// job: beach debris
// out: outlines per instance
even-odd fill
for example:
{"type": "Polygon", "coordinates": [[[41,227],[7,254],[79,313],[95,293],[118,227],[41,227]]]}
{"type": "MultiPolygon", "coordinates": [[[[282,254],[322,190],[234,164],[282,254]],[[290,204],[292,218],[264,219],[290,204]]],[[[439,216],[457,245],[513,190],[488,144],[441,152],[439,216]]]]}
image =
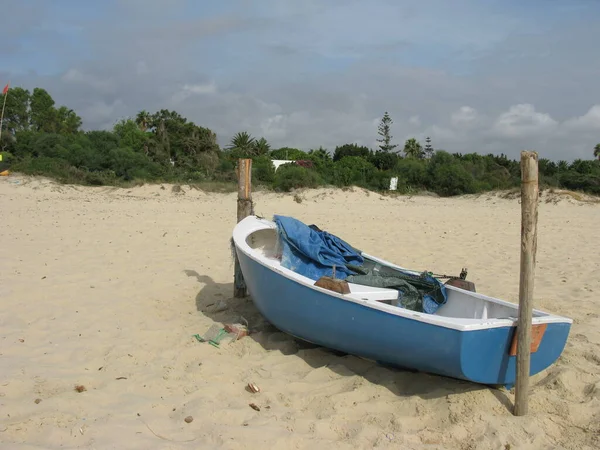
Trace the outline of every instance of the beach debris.
{"type": "Polygon", "coordinates": [[[225,338],[230,334],[226,331],[218,324],[213,324],[203,335],[197,334],[193,336],[200,342],[207,342],[212,345],[218,348],[221,342],[225,338]]]}
{"type": "Polygon", "coordinates": [[[123,376],[115,378],[115,380],[127,380],[127,377],[124,377],[123,376]]]}
{"type": "Polygon", "coordinates": [[[35,404],[39,404],[42,400],[43,399],[38,398],[37,397],[34,401],[35,404]]]}
{"type": "MultiPolygon", "coordinates": [[[[198,439],[198,437],[192,438],[193,439],[179,440],[175,440],[161,435],[155,432],[144,420],[140,418],[139,420],[143,423],[152,434],[158,438],[167,441],[181,443],[185,443],[194,441],[198,439]]],[[[139,412],[138,415],[139,417],[139,412]]]]}
{"type": "Polygon", "coordinates": [[[79,393],[81,393],[87,391],[87,388],[83,385],[76,385],[74,388],[75,391],[79,393]]]}
{"type": "Polygon", "coordinates": [[[227,324],[223,325],[217,324],[212,325],[203,335],[198,334],[192,335],[200,342],[206,342],[218,348],[221,343],[229,341],[230,343],[248,335],[248,327],[240,323],[235,323],[233,324],[227,324]]]}
{"type": "Polygon", "coordinates": [[[232,333],[236,335],[236,340],[238,340],[249,335],[247,325],[244,325],[240,323],[234,323],[232,324],[224,324],[224,328],[228,333],[232,333]]]}
{"type": "Polygon", "coordinates": [[[194,420],[192,416],[188,416],[187,417],[186,416],[184,420],[186,423],[190,423],[194,420]]]}
{"type": "Polygon", "coordinates": [[[26,341],[24,339],[20,338],[19,341],[20,343],[24,343],[26,341]]]}
{"type": "Polygon", "coordinates": [[[247,387],[250,392],[255,393],[259,393],[260,391],[260,389],[256,384],[252,383],[248,383],[247,387]]]}
{"type": "Polygon", "coordinates": [[[249,406],[256,411],[260,411],[260,407],[253,403],[250,403],[249,406]]]}

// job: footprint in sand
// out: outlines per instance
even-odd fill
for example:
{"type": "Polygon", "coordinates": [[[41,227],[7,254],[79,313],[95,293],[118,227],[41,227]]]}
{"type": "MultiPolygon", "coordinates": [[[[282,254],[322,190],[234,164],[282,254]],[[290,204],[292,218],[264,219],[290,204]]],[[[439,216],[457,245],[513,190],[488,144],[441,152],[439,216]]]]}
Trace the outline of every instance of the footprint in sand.
{"type": "Polygon", "coordinates": [[[600,398],[600,381],[595,383],[591,383],[585,386],[584,390],[584,394],[588,401],[592,401],[591,400],[600,398]]]}
{"type": "Polygon", "coordinates": [[[600,356],[597,355],[597,354],[590,352],[586,352],[584,355],[585,359],[592,363],[593,363],[600,366],[600,356]]]}
{"type": "Polygon", "coordinates": [[[574,340],[580,342],[588,343],[589,341],[588,337],[586,335],[580,334],[576,334],[571,338],[574,340]]]}

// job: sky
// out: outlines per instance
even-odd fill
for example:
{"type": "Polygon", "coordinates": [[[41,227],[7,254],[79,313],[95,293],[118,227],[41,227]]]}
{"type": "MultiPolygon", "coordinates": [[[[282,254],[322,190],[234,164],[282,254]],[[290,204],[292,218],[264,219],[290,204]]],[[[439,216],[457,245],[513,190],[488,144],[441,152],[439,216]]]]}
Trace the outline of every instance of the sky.
{"type": "Polygon", "coordinates": [[[351,142],[377,149],[377,126],[386,110],[392,118],[392,141],[402,147],[405,139],[431,137],[434,148],[463,153],[502,153],[517,159],[521,150],[536,150],[541,157],[555,160],[592,159],[594,146],[600,141],[600,0],[295,0],[99,0],[0,0],[0,84],[48,90],[58,104],[73,108],[82,117],[84,129],[111,129],[116,121],[145,110],[171,109],[217,133],[219,144],[225,147],[236,132],[245,131],[268,140],[272,147],[328,148],[351,142]]]}

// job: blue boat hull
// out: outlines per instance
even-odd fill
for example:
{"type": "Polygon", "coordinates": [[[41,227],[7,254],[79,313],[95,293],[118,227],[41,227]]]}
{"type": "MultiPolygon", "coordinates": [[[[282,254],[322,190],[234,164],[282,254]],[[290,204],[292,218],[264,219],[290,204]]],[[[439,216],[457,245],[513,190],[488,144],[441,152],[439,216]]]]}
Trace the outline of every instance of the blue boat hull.
{"type": "MultiPolygon", "coordinates": [[[[246,285],[256,307],[267,320],[280,330],[298,338],[326,347],[394,366],[451,377],[483,384],[512,386],[515,382],[516,357],[508,355],[515,327],[506,327],[467,331],[463,331],[430,324],[392,314],[332,296],[285,277],[254,260],[238,250],[237,254],[246,285]]],[[[551,365],[562,354],[570,328],[570,323],[549,323],[538,350],[531,354],[530,374],[534,375],[551,365]]]]}

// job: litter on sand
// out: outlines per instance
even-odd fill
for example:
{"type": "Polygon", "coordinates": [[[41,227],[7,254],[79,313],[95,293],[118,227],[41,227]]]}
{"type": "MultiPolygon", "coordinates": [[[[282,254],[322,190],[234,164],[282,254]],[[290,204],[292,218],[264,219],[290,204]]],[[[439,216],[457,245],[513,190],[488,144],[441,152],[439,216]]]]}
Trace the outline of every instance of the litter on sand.
{"type": "Polygon", "coordinates": [[[206,342],[218,348],[222,343],[226,342],[230,343],[248,335],[248,331],[247,326],[237,323],[233,324],[227,324],[223,325],[215,324],[210,327],[203,335],[198,334],[192,335],[200,342],[206,342]]]}

